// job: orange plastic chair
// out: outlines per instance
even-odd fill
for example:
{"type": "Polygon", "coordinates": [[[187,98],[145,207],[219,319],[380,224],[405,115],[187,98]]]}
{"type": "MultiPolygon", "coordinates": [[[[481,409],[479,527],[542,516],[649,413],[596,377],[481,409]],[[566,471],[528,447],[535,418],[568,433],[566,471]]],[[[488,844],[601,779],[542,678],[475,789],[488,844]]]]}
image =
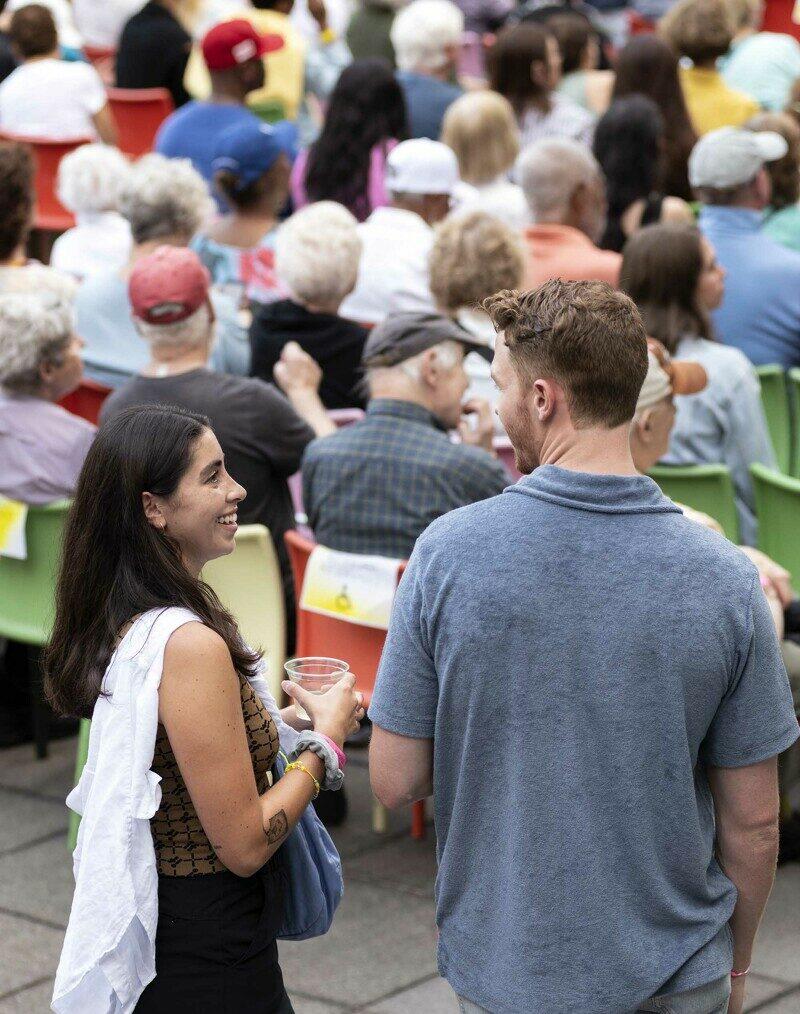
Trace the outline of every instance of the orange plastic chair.
{"type": "MultiPolygon", "coordinates": [[[[295,651],[298,656],[315,655],[339,657],[347,661],[358,680],[357,689],[363,693],[366,705],[371,699],[386,636],[385,631],[300,609],[300,599],[307,562],[316,544],[293,531],[287,531],[285,538],[294,577],[297,612],[297,630],[295,651]]],[[[425,837],[425,801],[418,801],[412,808],[412,837],[419,839],[425,837]]],[[[403,561],[398,568],[398,583],[407,565],[403,561]]]]}
{"type": "Polygon", "coordinates": [[[127,89],[108,87],[107,92],[109,102],[118,130],[119,137],[118,146],[122,152],[134,159],[151,151],[160,125],[174,111],[174,104],[170,92],[164,88],[140,89],[127,89]]]}
{"type": "Polygon", "coordinates": [[[74,216],[61,204],[56,195],[56,183],[58,167],[62,158],[82,145],[92,142],[92,138],[87,137],[59,140],[44,138],[30,138],[3,132],[0,136],[4,139],[27,144],[32,151],[36,170],[34,183],[35,193],[34,228],[45,231],[62,232],[73,227],[75,223],[74,216]]]}
{"type": "Polygon", "coordinates": [[[104,402],[113,389],[85,378],[75,391],[61,399],[59,404],[68,411],[96,425],[98,424],[100,411],[104,402]]]}

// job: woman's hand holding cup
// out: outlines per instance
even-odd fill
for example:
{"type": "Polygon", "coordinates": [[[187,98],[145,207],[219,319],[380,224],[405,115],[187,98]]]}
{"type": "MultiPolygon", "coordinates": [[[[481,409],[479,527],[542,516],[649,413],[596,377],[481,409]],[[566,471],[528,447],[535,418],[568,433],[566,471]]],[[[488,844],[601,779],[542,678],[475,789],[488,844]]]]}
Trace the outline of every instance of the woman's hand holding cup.
{"type": "Polygon", "coordinates": [[[355,675],[348,672],[344,677],[323,689],[321,693],[310,692],[295,682],[286,680],[282,685],[285,692],[308,713],[315,731],[327,736],[342,748],[346,737],[356,731],[365,714],[363,703],[363,694],[355,690],[355,675]]]}

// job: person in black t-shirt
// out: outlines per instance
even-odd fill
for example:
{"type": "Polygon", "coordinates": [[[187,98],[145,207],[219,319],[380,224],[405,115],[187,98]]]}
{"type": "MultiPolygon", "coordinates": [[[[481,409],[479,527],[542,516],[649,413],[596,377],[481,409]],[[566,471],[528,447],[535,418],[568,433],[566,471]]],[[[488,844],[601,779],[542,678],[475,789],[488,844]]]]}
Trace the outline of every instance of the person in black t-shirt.
{"type": "MultiPolygon", "coordinates": [[[[108,398],[101,413],[101,422],[136,404],[173,405],[208,416],[225,455],[228,471],[248,492],[238,510],[240,523],[263,523],[272,535],[282,574],[287,618],[287,645],[291,651],[294,639],[294,603],[292,574],[283,537],[294,525],[294,514],[287,479],[298,470],[304,448],[315,437],[334,432],[335,426],[327,417],[313,386],[319,371],[305,373],[311,383],[287,384],[288,398],[272,386],[255,379],[216,373],[206,366],[214,334],[214,318],[208,299],[210,277],[195,253],[185,248],[164,246],[135,263],[129,281],[130,303],[138,331],[150,346],[151,359],[139,375],[131,378],[108,398]]],[[[286,364],[277,373],[284,378],[286,364]]]]}
{"type": "Polygon", "coordinates": [[[184,5],[180,0],[150,0],[144,7],[130,18],[123,29],[116,58],[116,87],[133,89],[162,87],[169,90],[176,108],[185,104],[191,97],[184,87],[183,80],[191,49],[191,37],[177,15],[184,5]]]}
{"type": "Polygon", "coordinates": [[[252,375],[271,382],[274,368],[286,343],[294,341],[319,364],[322,372],[319,397],[328,409],[366,407],[366,392],[362,384],[361,356],[367,333],[363,327],[338,315],[339,306],[355,286],[361,249],[356,220],[348,210],[334,202],[322,201],[299,211],[282,225],[277,234],[275,252],[275,267],[278,279],[289,291],[291,297],[255,307],[250,331],[252,375]]]}

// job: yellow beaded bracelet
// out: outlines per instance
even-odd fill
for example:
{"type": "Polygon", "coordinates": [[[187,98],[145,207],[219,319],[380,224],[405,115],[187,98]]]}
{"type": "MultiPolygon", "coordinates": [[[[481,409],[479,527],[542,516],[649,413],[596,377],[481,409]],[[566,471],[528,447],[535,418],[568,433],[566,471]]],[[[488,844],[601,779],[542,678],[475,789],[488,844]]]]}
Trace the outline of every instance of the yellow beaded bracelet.
{"type": "Polygon", "coordinates": [[[299,770],[305,773],[311,779],[314,784],[315,790],[314,796],[311,798],[316,799],[320,792],[320,783],[309,769],[301,761],[294,761],[286,766],[284,774],[288,774],[291,770],[299,770]]]}

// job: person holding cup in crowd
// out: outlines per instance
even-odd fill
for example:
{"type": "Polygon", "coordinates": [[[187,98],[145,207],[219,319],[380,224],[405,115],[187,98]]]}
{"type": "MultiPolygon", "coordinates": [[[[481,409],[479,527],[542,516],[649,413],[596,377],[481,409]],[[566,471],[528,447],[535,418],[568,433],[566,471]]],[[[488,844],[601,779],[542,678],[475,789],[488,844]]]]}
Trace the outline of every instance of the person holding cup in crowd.
{"type": "Polygon", "coordinates": [[[158,405],[125,410],[100,427],[82,470],[65,534],[54,629],[45,662],[47,696],[58,712],[92,718],[89,761],[69,803],[83,815],[75,858],[76,889],[55,987],[54,1011],[136,1010],[138,1014],[184,1010],[208,1014],[293,1014],[278,962],[276,937],[284,921],[288,871],[283,846],[319,789],[341,786],[344,740],[365,714],[351,673],[318,695],[287,681],[283,689],[309,713],[311,724],[298,722],[294,707],[280,712],[264,681],[261,656],[244,643],[235,622],[200,576],[205,563],[234,551],[238,509],[247,492],[226,470],[225,457],[207,417],[158,405]],[[291,761],[275,783],[279,745],[291,761]]]}

